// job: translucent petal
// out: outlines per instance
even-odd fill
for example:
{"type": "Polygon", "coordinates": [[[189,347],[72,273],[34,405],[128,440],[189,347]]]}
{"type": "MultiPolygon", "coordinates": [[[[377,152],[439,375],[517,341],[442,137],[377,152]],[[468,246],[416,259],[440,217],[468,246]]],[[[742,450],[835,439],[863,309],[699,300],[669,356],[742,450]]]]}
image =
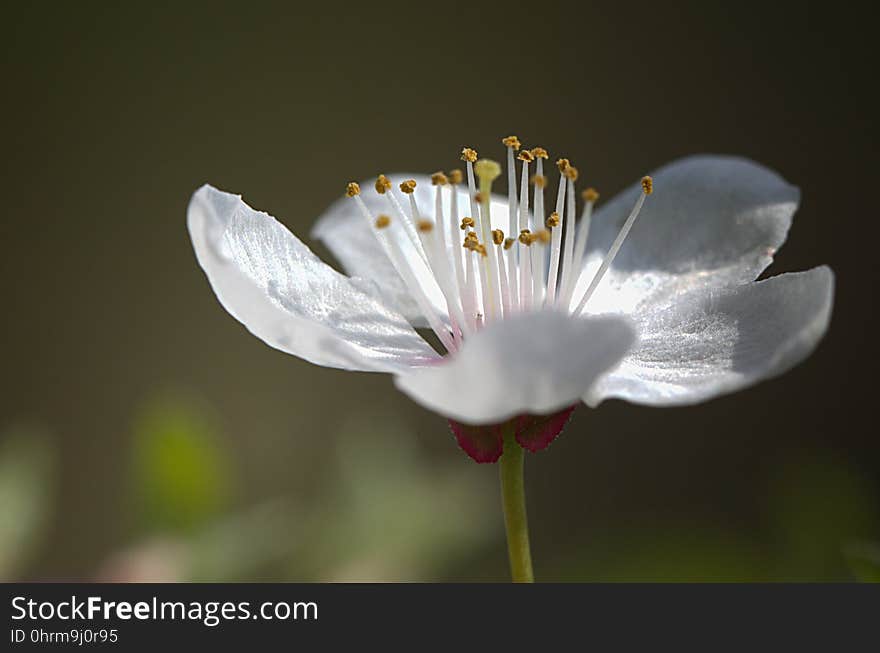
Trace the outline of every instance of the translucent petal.
{"type": "Polygon", "coordinates": [[[635,335],[628,319],[613,316],[577,319],[561,313],[548,311],[514,316],[490,325],[467,340],[457,354],[436,365],[396,376],[395,381],[398,388],[422,405],[449,418],[469,424],[485,424],[497,422],[522,413],[547,414],[569,406],[583,396],[600,375],[618,363],[633,344],[635,335]]]}
{"type": "Polygon", "coordinates": [[[730,289],[692,292],[670,307],[639,313],[635,317],[640,342],[618,367],[601,379],[583,399],[593,407],[608,398],[621,398],[636,403],[651,405],[679,405],[692,404],[735,391],[783,373],[809,355],[827,330],[833,303],[834,279],[832,271],[825,265],[805,272],[785,274],[730,289]]]}
{"type": "Polygon", "coordinates": [[[222,305],[251,332],[273,347],[320,365],[354,370],[395,372],[424,365],[439,357],[398,312],[385,306],[370,283],[339,274],[319,259],[286,228],[269,215],[252,209],[237,196],[205,185],[194,194],[188,207],[188,225],[196,255],[222,305]]]}
{"type": "MultiPolygon", "coordinates": [[[[668,305],[676,301],[679,295],[698,289],[734,287],[755,280],[770,263],[775,252],[784,242],[799,200],[799,191],[776,173],[758,164],[742,158],[702,155],[677,160],[654,172],[654,192],[647,200],[638,219],[610,269],[587,304],[587,313],[634,312],[648,305],[668,305]]],[[[588,255],[574,298],[578,301],[641,192],[640,184],[636,183],[595,212],[589,234],[588,255]]]]}

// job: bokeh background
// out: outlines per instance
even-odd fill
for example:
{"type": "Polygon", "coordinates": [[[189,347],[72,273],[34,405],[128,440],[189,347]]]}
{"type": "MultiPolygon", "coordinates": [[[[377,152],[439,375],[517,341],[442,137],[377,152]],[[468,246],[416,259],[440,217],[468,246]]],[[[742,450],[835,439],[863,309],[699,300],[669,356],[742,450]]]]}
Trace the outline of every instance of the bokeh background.
{"type": "Polygon", "coordinates": [[[381,5],[328,3],[155,3],[15,3],[3,11],[3,205],[0,266],[0,579],[274,580],[505,580],[507,572],[495,466],[476,466],[456,446],[443,421],[396,393],[388,377],[322,369],[272,350],[245,332],[217,303],[193,257],[184,221],[188,196],[206,180],[279,217],[301,237],[348,180],[396,170],[452,168],[462,145],[502,153],[497,140],[509,132],[571,158],[606,198],[663,162],[694,152],[740,153],[772,167],[803,189],[803,204],[771,274],[829,263],[837,274],[836,305],[830,332],[813,357],[783,377],[691,409],[648,409],[614,401],[577,412],[572,426],[545,452],[526,458],[535,572],[544,580],[872,580],[880,573],[880,466],[875,409],[876,179],[872,42],[856,9],[708,3],[499,3],[381,5]]]}

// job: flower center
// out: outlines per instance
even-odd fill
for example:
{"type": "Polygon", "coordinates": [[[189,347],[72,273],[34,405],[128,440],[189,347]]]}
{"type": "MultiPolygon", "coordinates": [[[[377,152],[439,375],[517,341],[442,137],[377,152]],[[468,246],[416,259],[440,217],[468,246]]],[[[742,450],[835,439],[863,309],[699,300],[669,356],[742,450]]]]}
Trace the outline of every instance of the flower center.
{"type": "Polygon", "coordinates": [[[500,165],[491,159],[478,159],[477,151],[465,147],[460,155],[466,167],[468,215],[461,215],[459,186],[465,177],[461,170],[434,173],[430,180],[435,189],[433,208],[418,205],[415,180],[406,180],[398,185],[404,203],[397,198],[391,180],[380,174],[375,183],[375,192],[387,198],[389,212],[373,215],[360,196],[361,188],[355,181],[348,184],[346,195],[354,199],[390,261],[443,345],[450,353],[458,350],[467,336],[489,323],[517,313],[536,310],[560,310],[579,316],[611,265],[638,216],[646,197],[653,192],[653,180],[646,176],[641,179],[642,192],[582,296],[575,294],[583,267],[593,208],[599,194],[591,187],[580,193],[584,203],[580,219],[576,220],[576,184],[580,172],[563,157],[555,163],[559,173],[555,209],[545,218],[544,192],[548,181],[544,173],[544,161],[550,157],[542,147],[525,150],[515,135],[501,140],[507,149],[508,216],[508,238],[501,228],[493,228],[491,214],[493,182],[503,173],[500,165]],[[445,313],[431,302],[423,284],[425,279],[434,280],[446,303],[445,313]],[[522,165],[518,193],[516,177],[516,160],[522,165]],[[533,186],[531,210],[529,187],[533,186]]]}

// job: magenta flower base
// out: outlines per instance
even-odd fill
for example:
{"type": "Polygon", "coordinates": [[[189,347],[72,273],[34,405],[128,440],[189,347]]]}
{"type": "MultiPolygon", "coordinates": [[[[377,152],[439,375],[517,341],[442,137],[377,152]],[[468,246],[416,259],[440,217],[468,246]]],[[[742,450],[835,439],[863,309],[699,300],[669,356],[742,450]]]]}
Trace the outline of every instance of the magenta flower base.
{"type": "Polygon", "coordinates": [[[503,436],[505,429],[515,428],[515,439],[524,448],[533,453],[544,449],[557,437],[569,420],[577,404],[549,415],[521,415],[501,423],[482,425],[468,425],[449,419],[449,425],[460,447],[477,463],[496,463],[503,453],[503,436]]]}

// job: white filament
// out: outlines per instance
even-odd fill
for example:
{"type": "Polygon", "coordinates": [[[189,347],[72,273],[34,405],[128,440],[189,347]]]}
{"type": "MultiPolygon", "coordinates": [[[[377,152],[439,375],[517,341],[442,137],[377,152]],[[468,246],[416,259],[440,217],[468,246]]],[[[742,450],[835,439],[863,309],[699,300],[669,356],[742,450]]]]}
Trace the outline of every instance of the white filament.
{"type": "Polygon", "coordinates": [[[571,273],[569,279],[569,283],[564,301],[562,306],[569,307],[583,267],[583,260],[588,240],[592,212],[594,201],[586,200],[584,207],[577,229],[577,239],[575,244],[574,253],[570,267],[571,273]]]}
{"type": "Polygon", "coordinates": [[[357,194],[354,198],[362,214],[369,226],[375,233],[386,255],[410,292],[432,329],[448,351],[454,351],[458,348],[440,316],[429,299],[405,256],[394,238],[389,238],[385,232],[390,226],[383,229],[375,228],[375,220],[361,198],[357,194]]]}
{"type": "Polygon", "coordinates": [[[635,205],[620,231],[615,239],[588,287],[573,313],[575,315],[579,315],[583,309],[607,271],[613,261],[636,219],[641,209],[647,195],[643,191],[640,195],[635,205]]]}
{"type": "Polygon", "coordinates": [[[556,212],[559,217],[560,224],[552,229],[551,235],[551,239],[549,272],[545,305],[551,305],[555,302],[557,281],[559,271],[562,231],[562,218],[564,207],[564,203],[566,182],[566,178],[560,171],[560,177],[556,205],[556,212]]]}
{"type": "MultiPolygon", "coordinates": [[[[508,200],[509,236],[515,238],[517,233],[517,212],[515,160],[514,147],[507,146],[508,200]]],[[[509,251],[506,256],[507,264],[504,274],[508,275],[508,284],[511,295],[511,306],[516,307],[519,303],[518,281],[516,272],[517,262],[517,255],[515,251],[509,251]]]]}
{"type": "MultiPolygon", "coordinates": [[[[518,258],[520,267],[519,272],[520,305],[523,310],[530,310],[532,306],[533,289],[531,280],[532,276],[530,246],[518,241],[514,243],[519,251],[518,258]]],[[[528,196],[528,161],[523,160],[522,165],[521,191],[520,198],[519,232],[529,229],[528,212],[529,201],[528,196]]]]}

